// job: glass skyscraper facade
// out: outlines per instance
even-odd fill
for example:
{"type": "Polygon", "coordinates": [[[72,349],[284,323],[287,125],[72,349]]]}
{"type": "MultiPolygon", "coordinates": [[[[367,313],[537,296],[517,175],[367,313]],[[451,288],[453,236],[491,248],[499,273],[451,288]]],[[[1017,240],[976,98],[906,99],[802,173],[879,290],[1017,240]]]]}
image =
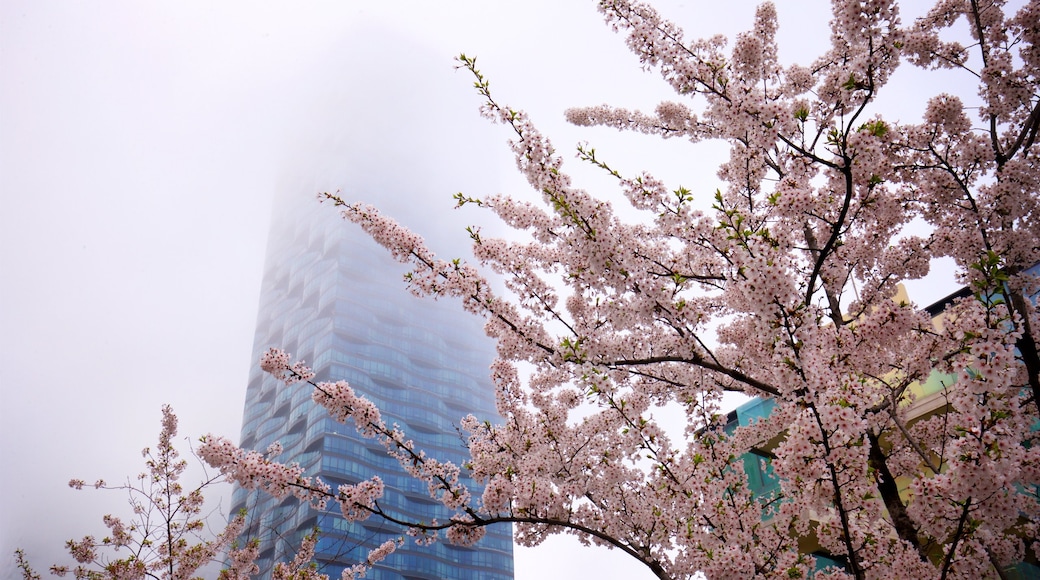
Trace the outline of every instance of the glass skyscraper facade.
{"type": "MultiPolygon", "coordinates": [[[[464,313],[456,301],[421,300],[409,294],[402,283],[403,268],[356,226],[341,219],[333,208],[312,199],[282,200],[274,216],[266,261],[254,347],[254,361],[270,347],[280,347],[312,366],[318,381],[347,380],[356,391],[376,403],[388,425],[396,423],[431,457],[461,465],[469,458],[456,424],[468,413],[493,421],[497,418],[488,370],[494,345],[482,332],[482,320],[464,313]]],[[[317,475],[334,488],[380,475],[387,489],[380,505],[403,518],[422,521],[444,520],[451,514],[428,496],[426,484],[409,477],[378,442],[360,437],[351,423],[339,424],[311,400],[310,386],[297,384],[288,387],[254,367],[247,387],[241,447],[262,451],[278,440],[284,450],[278,461],[299,463],[309,475],[317,475]]],[[[405,531],[374,516],[363,522],[346,522],[334,501],[322,512],[292,498],[281,500],[236,488],[233,499],[234,512],[245,507],[249,524],[245,536],[260,538],[261,570],[266,576],[275,562],[291,560],[303,536],[317,527],[321,532],[315,559],[325,573],[337,579],[343,567],[363,561],[369,550],[405,531]]],[[[471,548],[440,542],[418,547],[409,537],[396,552],[370,569],[367,578],[380,580],[459,579],[513,579],[511,525],[491,525],[485,538],[471,548]]],[[[467,485],[479,497],[480,486],[470,480],[467,485]]]]}

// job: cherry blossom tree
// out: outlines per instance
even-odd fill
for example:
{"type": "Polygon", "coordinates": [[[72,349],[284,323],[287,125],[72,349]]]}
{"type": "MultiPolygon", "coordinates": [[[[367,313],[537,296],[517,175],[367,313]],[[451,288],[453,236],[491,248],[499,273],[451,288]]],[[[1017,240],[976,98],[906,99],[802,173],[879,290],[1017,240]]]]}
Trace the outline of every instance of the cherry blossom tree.
{"type": "MultiPolygon", "coordinates": [[[[222,481],[220,476],[207,476],[194,488],[186,490],[180,480],[189,466],[172,443],[177,434],[177,417],[169,406],[164,406],[158,447],[142,449],[146,470],[121,484],[111,485],[100,479],[89,486],[82,479],[73,479],[68,483],[71,488],[81,490],[85,487],[126,492],[133,515],[129,520],[111,515],[102,517],[108,533],[102,540],[90,535],[66,543],[70,555],[78,564],[74,566],[56,565],[49,570],[56,576],[72,575],[76,578],[191,578],[201,568],[221,555],[241,531],[244,520],[242,516],[234,517],[222,532],[211,534],[206,530],[208,517],[204,513],[205,491],[222,481]]],[[[18,564],[26,580],[38,577],[20,549],[17,553],[18,564]]]]}
{"type": "MultiPolygon", "coordinates": [[[[600,0],[598,9],[648,68],[658,70],[678,96],[648,113],[601,105],[567,111],[570,122],[729,145],[729,159],[717,169],[724,186],[713,192],[667,185],[647,172],[628,177],[583,145],[576,155],[613,176],[630,207],[622,209],[572,183],[558,151],[522,111],[499,104],[473,58],[462,55],[458,63],[474,75],[484,116],[509,128],[516,164],[540,198],[457,196],[458,204],[483,207],[523,235],[507,241],[471,229],[475,262],[439,259],[418,237],[372,207],[324,195],[411,269],[406,286],[419,296],[458,297],[499,343],[492,371],[501,423],[470,416],[462,421],[472,459],[462,466],[427,456],[346,383],[319,383],[304,365],[273,349],[261,365],[297,389],[310,382],[315,401],[386,448],[456,516],[444,522],[396,522],[421,541],[475,542],[489,523],[513,521],[519,543],[534,546],[552,533],[574,533],[582,542],[614,547],[639,560],[658,578],[808,577],[815,559],[799,548],[809,539],[845,566],[816,573],[816,578],[999,578],[1011,563],[1040,557],[1040,444],[1036,429],[1040,404],[1040,319],[1034,304],[1040,285],[1028,269],[1040,260],[1040,178],[1036,141],[1040,120],[1040,0],[1013,8],[998,0],[939,0],[922,18],[904,24],[893,0],[834,0],[829,49],[809,65],[781,65],[776,52],[777,9],[767,2],[758,9],[752,28],[729,44],[721,37],[693,41],[648,5],[628,0],[600,0]],[[899,66],[952,69],[977,81],[978,95],[935,94],[916,125],[889,118],[875,103],[899,66]],[[893,301],[897,282],[924,277],[933,259],[952,258],[972,295],[953,301],[940,326],[913,304],[893,301]],[[727,391],[774,398],[772,415],[734,430],[725,428],[719,399],[727,391]],[[752,449],[767,450],[780,483],[776,496],[751,493],[741,458],[752,449]],[[936,372],[948,374],[941,412],[917,420],[912,387],[936,372]],[[667,409],[681,409],[687,424],[677,431],[659,419],[667,409]],[[459,481],[463,469],[486,487],[476,498],[459,481]]],[[[334,489],[302,472],[210,435],[199,453],[236,483],[321,504],[337,501],[347,519],[394,518],[382,509],[380,478],[334,489]]]]}
{"type": "MultiPolygon", "coordinates": [[[[78,580],[139,580],[147,578],[179,579],[200,578],[200,574],[219,571],[219,580],[246,580],[258,573],[258,542],[247,540],[239,544],[247,520],[244,513],[234,515],[229,523],[225,515],[204,513],[207,491],[224,481],[222,476],[207,476],[188,491],[180,482],[189,465],[172,444],[177,432],[178,419],[170,407],[166,405],[163,409],[162,428],[156,449],[145,448],[142,452],[147,470],[120,485],[111,485],[100,479],[90,486],[80,479],[70,480],[69,486],[78,490],[88,487],[127,492],[133,515],[130,520],[106,514],[102,519],[109,533],[100,539],[90,535],[66,543],[69,553],[76,562],[75,566],[55,565],[50,568],[51,575],[62,577],[71,575],[78,580]],[[214,527],[212,521],[221,521],[220,527],[214,527]]],[[[270,576],[276,580],[327,580],[312,561],[318,533],[305,536],[294,561],[276,564],[270,576]]],[[[20,549],[15,552],[16,564],[24,580],[38,580],[42,577],[34,570],[25,553],[20,549]]]]}

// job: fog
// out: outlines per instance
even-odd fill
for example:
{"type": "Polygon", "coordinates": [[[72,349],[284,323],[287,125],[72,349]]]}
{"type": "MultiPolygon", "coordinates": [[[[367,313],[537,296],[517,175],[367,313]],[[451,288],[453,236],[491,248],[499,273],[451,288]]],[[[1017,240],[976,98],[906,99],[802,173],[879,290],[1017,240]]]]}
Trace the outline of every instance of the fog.
{"type": "MultiPolygon", "coordinates": [[[[647,169],[672,183],[711,194],[722,149],[572,127],[562,122],[565,107],[604,103],[647,109],[669,94],[661,80],[641,70],[618,36],[604,26],[592,2],[532,1],[508,4],[476,1],[414,2],[179,2],[6,0],[0,9],[0,373],[0,578],[15,577],[10,554],[22,546],[39,569],[68,559],[61,548],[66,538],[103,534],[102,514],[127,512],[120,493],[68,489],[69,478],[121,480],[142,470],[140,449],[155,444],[162,404],[171,403],[181,418],[181,448],[208,431],[238,438],[272,200],[278,192],[331,190],[384,207],[453,255],[462,251],[465,225],[489,220],[478,211],[451,210],[456,190],[477,197],[498,191],[528,195],[505,146],[510,131],[478,118],[479,99],[466,72],[454,70],[453,55],[474,53],[498,100],[526,110],[558,146],[582,187],[607,187],[605,177],[569,157],[576,142],[590,140],[600,156],[627,174],[647,169]]],[[[576,549],[572,538],[516,553],[516,578],[640,578],[650,574],[613,551],[576,549]]],[[[794,12],[780,2],[783,59],[806,62],[827,36],[825,2],[797,3],[794,12]],[[815,45],[805,41],[807,29],[820,32],[815,45]]],[[[693,2],[673,0],[659,4],[694,36],[748,27],[756,2],[733,0],[715,15],[693,2]]],[[[939,283],[935,298],[951,290],[939,283]]]]}

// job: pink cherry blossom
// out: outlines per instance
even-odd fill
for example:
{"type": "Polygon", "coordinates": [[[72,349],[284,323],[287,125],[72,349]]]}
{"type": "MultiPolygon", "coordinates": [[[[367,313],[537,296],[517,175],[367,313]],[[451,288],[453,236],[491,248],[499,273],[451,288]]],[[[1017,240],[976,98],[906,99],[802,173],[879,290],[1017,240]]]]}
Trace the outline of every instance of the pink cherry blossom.
{"type": "MultiPolygon", "coordinates": [[[[346,383],[314,383],[310,369],[274,348],[260,365],[291,388],[312,388],[311,397],[334,417],[377,441],[454,516],[442,522],[400,522],[379,506],[383,482],[375,479],[333,490],[291,466],[210,435],[199,454],[239,485],[316,502],[336,501],[347,518],[382,517],[422,544],[439,539],[469,545],[493,522],[514,522],[517,543],[534,546],[553,533],[572,533],[584,543],[611,546],[642,562],[657,578],[809,577],[818,552],[844,564],[816,575],[828,578],[969,578],[998,576],[1012,563],[1040,557],[1038,410],[1040,406],[1040,318],[1036,306],[1040,252],[1040,178],[1036,140],[1040,127],[1039,1],[1028,0],[1012,10],[1001,1],[939,0],[921,19],[905,23],[895,0],[833,1],[829,49],[811,63],[786,64],[779,58],[777,8],[765,2],[731,46],[721,37],[693,40],[651,7],[632,0],[600,0],[598,9],[648,69],[656,70],[678,94],[649,113],[606,104],[570,109],[570,121],[695,141],[720,140],[730,148],[717,191],[674,187],[646,172],[634,174],[582,143],[576,156],[616,179],[622,209],[573,183],[560,152],[526,113],[498,102],[473,58],[461,55],[458,65],[473,74],[484,117],[504,126],[516,164],[533,193],[455,199],[484,208],[516,232],[506,240],[472,229],[474,261],[441,258],[417,235],[370,205],[345,201],[340,194],[321,194],[408,267],[407,289],[419,296],[459,299],[499,344],[491,372],[499,417],[466,417],[460,422],[472,459],[462,466],[436,460],[346,383]],[[976,92],[936,88],[919,121],[893,118],[877,104],[899,67],[946,67],[977,83],[976,92]],[[899,281],[923,278],[936,258],[951,258],[966,289],[935,317],[899,295],[899,281]],[[727,422],[719,407],[728,390],[773,400],[769,416],[727,422]],[[464,474],[485,486],[478,495],[461,483],[464,474]],[[668,414],[686,417],[679,430],[661,419],[668,414]]],[[[360,563],[343,574],[355,578],[367,569],[360,563]]]]}

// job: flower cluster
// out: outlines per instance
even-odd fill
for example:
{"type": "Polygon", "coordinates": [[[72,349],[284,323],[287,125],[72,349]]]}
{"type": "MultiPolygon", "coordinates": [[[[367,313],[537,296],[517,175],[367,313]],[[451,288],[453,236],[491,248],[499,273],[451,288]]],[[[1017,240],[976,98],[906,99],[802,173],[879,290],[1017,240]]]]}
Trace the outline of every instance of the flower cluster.
{"type": "Polygon", "coordinates": [[[292,495],[304,501],[312,502],[320,510],[328,499],[330,487],[318,478],[304,477],[302,468],[296,464],[285,465],[274,461],[255,451],[241,449],[226,438],[210,435],[202,437],[202,442],[197,451],[198,456],[212,467],[217,468],[227,481],[236,483],[246,489],[258,489],[280,498],[292,495]]]}
{"type": "Polygon", "coordinates": [[[370,479],[355,485],[342,485],[338,488],[336,497],[344,517],[351,521],[357,521],[366,519],[377,509],[375,503],[383,496],[384,488],[382,481],[377,475],[370,479]]]}
{"type": "Polygon", "coordinates": [[[318,404],[327,409],[332,417],[340,422],[345,423],[348,418],[353,419],[357,427],[358,431],[369,437],[375,436],[383,424],[377,407],[370,401],[363,397],[357,396],[353,390],[346,381],[338,381],[334,383],[323,382],[316,385],[311,398],[318,404]]]}
{"type": "Polygon", "coordinates": [[[301,361],[291,362],[291,355],[277,348],[271,348],[262,355],[260,363],[261,369],[287,384],[291,384],[300,381],[306,381],[312,378],[315,374],[301,361]]]}

